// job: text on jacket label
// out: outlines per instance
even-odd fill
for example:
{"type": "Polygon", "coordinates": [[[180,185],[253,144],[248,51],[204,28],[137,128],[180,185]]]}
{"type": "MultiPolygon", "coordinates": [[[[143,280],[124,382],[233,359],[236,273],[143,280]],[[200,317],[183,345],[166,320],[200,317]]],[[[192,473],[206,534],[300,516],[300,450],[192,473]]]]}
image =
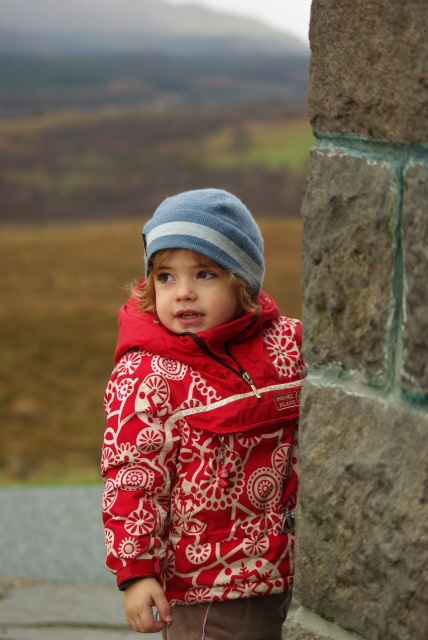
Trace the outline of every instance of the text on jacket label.
{"type": "Polygon", "coordinates": [[[299,390],[292,391],[272,396],[278,410],[281,411],[294,407],[299,406],[300,400],[301,391],[299,390]]]}

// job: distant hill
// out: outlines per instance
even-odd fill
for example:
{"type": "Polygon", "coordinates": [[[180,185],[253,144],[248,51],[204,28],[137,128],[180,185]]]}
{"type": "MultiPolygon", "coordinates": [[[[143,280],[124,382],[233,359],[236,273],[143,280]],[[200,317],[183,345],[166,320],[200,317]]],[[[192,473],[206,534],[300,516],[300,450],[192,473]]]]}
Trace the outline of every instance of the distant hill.
{"type": "Polygon", "coordinates": [[[296,38],[253,19],[218,12],[193,4],[173,5],[161,0],[0,0],[0,54],[26,54],[44,56],[97,53],[129,53],[154,52],[183,55],[223,53],[287,55],[308,57],[309,53],[307,46],[296,38]]]}
{"type": "Polygon", "coordinates": [[[307,58],[297,56],[248,54],[244,56],[231,54],[180,56],[160,53],[116,54],[109,53],[62,56],[0,55],[0,117],[14,117],[50,112],[58,109],[79,108],[95,108],[105,106],[136,107],[152,106],[173,107],[252,103],[276,100],[288,104],[306,103],[309,77],[307,58]]]}

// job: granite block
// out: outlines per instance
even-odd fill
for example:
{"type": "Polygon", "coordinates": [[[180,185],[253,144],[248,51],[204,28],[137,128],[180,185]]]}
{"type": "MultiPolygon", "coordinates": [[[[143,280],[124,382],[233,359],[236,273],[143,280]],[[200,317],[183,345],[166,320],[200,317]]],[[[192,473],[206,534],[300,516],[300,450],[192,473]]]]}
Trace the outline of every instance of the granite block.
{"type": "Polygon", "coordinates": [[[304,356],[308,365],[325,367],[335,370],[358,372],[363,379],[380,384],[386,384],[391,378],[391,331],[396,310],[394,291],[394,263],[396,252],[396,224],[401,188],[392,162],[363,155],[354,155],[338,148],[315,147],[311,153],[302,211],[304,222],[303,247],[303,292],[304,356]]]}
{"type": "Polygon", "coordinates": [[[310,40],[312,52],[310,68],[309,114],[315,133],[348,135],[395,142],[418,143],[428,142],[428,3],[421,0],[314,0],[311,13],[310,40]]]}
{"type": "Polygon", "coordinates": [[[411,397],[428,399],[428,160],[427,163],[412,162],[408,164],[404,173],[403,220],[404,287],[405,297],[404,329],[403,334],[404,359],[402,374],[402,387],[411,397]]]}
{"type": "Polygon", "coordinates": [[[428,414],[402,407],[394,402],[349,392],[339,386],[323,384],[311,378],[305,382],[302,398],[299,502],[296,535],[296,581],[295,596],[302,605],[369,640],[422,640],[428,637],[428,470],[426,463],[428,452],[428,414]]]}

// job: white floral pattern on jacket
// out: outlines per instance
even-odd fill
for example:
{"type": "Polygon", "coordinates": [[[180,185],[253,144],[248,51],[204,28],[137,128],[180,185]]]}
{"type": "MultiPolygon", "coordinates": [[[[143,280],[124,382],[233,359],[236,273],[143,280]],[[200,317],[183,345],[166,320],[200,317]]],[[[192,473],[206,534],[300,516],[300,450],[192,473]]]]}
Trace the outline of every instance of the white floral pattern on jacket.
{"type": "MultiPolygon", "coordinates": [[[[296,336],[300,327],[299,321],[277,316],[262,324],[259,331],[235,347],[236,359],[249,352],[245,367],[263,351],[263,362],[256,362],[250,372],[261,398],[225,368],[203,356],[203,366],[193,367],[191,354],[187,362],[157,353],[137,347],[122,356],[115,367],[105,393],[106,425],[102,461],[105,486],[103,505],[108,567],[115,573],[120,583],[130,578],[157,575],[172,604],[202,602],[280,592],[292,588],[294,534],[283,530],[285,513],[295,507],[297,484],[297,416],[300,385],[305,372],[296,336]],[[227,469],[227,489],[223,490],[219,483],[220,468],[227,469]]],[[[168,353],[174,353],[168,343],[168,353]]]]}

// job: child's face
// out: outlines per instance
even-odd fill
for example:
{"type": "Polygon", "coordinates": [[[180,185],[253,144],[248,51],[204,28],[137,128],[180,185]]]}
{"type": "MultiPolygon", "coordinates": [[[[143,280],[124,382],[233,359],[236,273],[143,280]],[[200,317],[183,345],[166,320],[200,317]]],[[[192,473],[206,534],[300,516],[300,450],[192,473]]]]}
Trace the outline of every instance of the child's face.
{"type": "Polygon", "coordinates": [[[177,334],[188,332],[196,333],[210,329],[226,323],[238,316],[241,310],[238,303],[236,289],[229,283],[228,272],[213,263],[208,267],[199,264],[195,253],[185,249],[174,249],[166,257],[154,274],[157,316],[162,324],[169,330],[177,334]]]}

